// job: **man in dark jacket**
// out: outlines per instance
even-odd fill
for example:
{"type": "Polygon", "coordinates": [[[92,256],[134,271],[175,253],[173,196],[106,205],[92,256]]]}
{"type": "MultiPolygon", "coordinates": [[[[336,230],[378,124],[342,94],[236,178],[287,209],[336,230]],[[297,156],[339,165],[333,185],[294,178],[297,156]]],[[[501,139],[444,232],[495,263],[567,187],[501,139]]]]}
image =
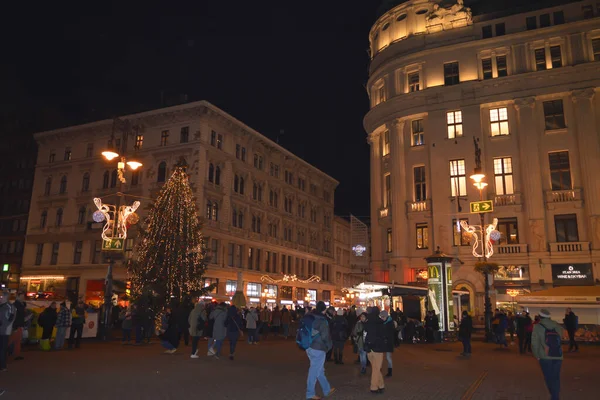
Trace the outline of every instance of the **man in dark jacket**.
{"type": "Polygon", "coordinates": [[[75,348],[79,348],[85,322],[86,318],[85,304],[81,298],[78,302],[77,306],[73,307],[71,312],[72,318],[71,324],[70,335],[68,344],[68,348],[71,349],[75,343],[75,348]]]}
{"type": "Polygon", "coordinates": [[[21,344],[23,336],[23,332],[25,325],[25,314],[26,304],[24,300],[24,293],[20,291],[17,293],[17,297],[13,305],[16,310],[16,315],[13,324],[13,331],[10,338],[9,347],[12,345],[14,348],[13,354],[15,360],[22,360],[25,358],[21,356],[21,344]]]}
{"type": "Polygon", "coordinates": [[[516,316],[516,332],[518,340],[519,348],[519,353],[524,355],[526,351],[526,347],[527,329],[528,325],[532,324],[532,320],[527,312],[524,311],[516,316]]]}
{"type": "Polygon", "coordinates": [[[312,325],[312,335],[313,339],[311,345],[306,351],[310,364],[307,382],[306,399],[317,400],[321,398],[316,395],[315,387],[318,380],[323,392],[326,397],[332,394],[336,389],[331,387],[325,375],[324,366],[326,354],[332,347],[332,343],[329,325],[325,316],[326,306],[321,300],[316,304],[315,311],[311,314],[314,318],[312,325]]]}
{"type": "Polygon", "coordinates": [[[385,353],[388,366],[388,372],[386,376],[391,378],[392,374],[393,365],[392,356],[395,345],[396,329],[397,324],[395,320],[390,316],[386,310],[384,310],[380,313],[380,317],[384,322],[384,337],[385,353]]]}
{"type": "Polygon", "coordinates": [[[52,302],[49,307],[48,307],[42,312],[38,318],[38,325],[43,328],[41,340],[48,340],[51,338],[54,327],[56,325],[57,317],[56,302],[52,302]]]}
{"type": "Polygon", "coordinates": [[[7,353],[8,345],[13,323],[16,313],[14,306],[9,303],[8,300],[9,295],[7,291],[0,291],[0,372],[7,370],[7,353]]]}
{"type": "Polygon", "coordinates": [[[335,364],[343,364],[343,353],[344,345],[348,337],[348,323],[346,318],[343,314],[343,310],[344,309],[340,308],[337,310],[337,314],[334,318],[332,324],[331,333],[333,344],[333,348],[334,358],[335,364]]]}
{"type": "Polygon", "coordinates": [[[385,386],[381,370],[382,367],[383,357],[386,351],[384,322],[379,315],[380,313],[378,307],[371,307],[364,329],[366,333],[364,347],[371,365],[372,370],[370,387],[371,393],[383,393],[385,386]]]}
{"type": "MultiPolygon", "coordinates": [[[[328,323],[328,324],[330,331],[330,335],[331,337],[333,320],[336,313],[335,307],[331,306],[330,305],[327,309],[326,313],[324,314],[328,323]]],[[[326,357],[326,362],[328,362],[332,361],[331,358],[333,352],[333,348],[332,348],[327,352],[326,357]]]]}
{"type": "Polygon", "coordinates": [[[578,352],[579,348],[575,340],[575,333],[578,328],[578,317],[573,313],[571,308],[567,308],[565,313],[565,317],[563,320],[564,326],[568,333],[569,339],[569,352],[573,351],[578,352]]]}
{"type": "Polygon", "coordinates": [[[472,319],[466,310],[462,312],[462,316],[461,321],[459,326],[458,339],[462,342],[463,346],[463,352],[460,354],[468,359],[471,355],[471,337],[473,329],[472,319]]]}
{"type": "Polygon", "coordinates": [[[189,342],[189,327],[190,327],[188,322],[189,316],[193,308],[193,306],[188,298],[185,298],[183,302],[179,305],[176,312],[177,324],[179,339],[183,336],[185,346],[188,346],[189,342]]]}

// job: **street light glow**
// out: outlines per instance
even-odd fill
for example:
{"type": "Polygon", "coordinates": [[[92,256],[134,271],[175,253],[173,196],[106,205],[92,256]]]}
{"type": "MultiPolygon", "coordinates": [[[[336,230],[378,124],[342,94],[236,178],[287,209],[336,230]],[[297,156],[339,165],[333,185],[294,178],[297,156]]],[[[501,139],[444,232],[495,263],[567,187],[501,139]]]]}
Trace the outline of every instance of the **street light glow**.
{"type": "Polygon", "coordinates": [[[119,157],[119,154],[113,151],[108,150],[101,153],[108,161],[112,161],[115,158],[119,157]]]}
{"type": "Polygon", "coordinates": [[[141,163],[137,161],[128,161],[127,164],[132,170],[136,170],[143,165],[141,163]]]}

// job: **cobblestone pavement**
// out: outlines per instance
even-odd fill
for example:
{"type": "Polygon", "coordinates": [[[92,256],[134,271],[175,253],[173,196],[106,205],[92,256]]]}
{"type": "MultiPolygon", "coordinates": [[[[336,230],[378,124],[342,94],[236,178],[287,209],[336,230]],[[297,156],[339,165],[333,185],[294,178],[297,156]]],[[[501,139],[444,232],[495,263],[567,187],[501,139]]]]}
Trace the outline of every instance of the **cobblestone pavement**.
{"type": "MultiPolygon", "coordinates": [[[[42,352],[33,348],[24,351],[25,361],[9,361],[8,371],[0,373],[0,387],[8,390],[2,399],[121,399],[188,399],[195,398],[259,400],[274,398],[303,399],[308,362],[304,353],[298,349],[291,339],[286,340],[276,339],[253,346],[242,343],[238,346],[235,362],[223,357],[218,360],[206,357],[206,341],[201,342],[203,355],[200,359],[189,359],[190,348],[181,346],[175,355],[164,354],[159,344],[140,346],[123,346],[117,343],[84,342],[81,349],[57,352],[42,352]]],[[[507,350],[498,349],[493,345],[474,343],[472,359],[468,360],[457,359],[461,345],[455,343],[435,345],[404,345],[394,352],[394,376],[386,379],[386,394],[375,396],[369,393],[369,376],[360,376],[350,345],[346,346],[345,365],[327,364],[326,372],[331,384],[339,390],[331,398],[338,399],[440,399],[495,399],[548,399],[538,362],[530,356],[520,356],[513,345],[507,350]]],[[[579,354],[566,354],[562,376],[562,398],[582,400],[599,398],[600,388],[597,367],[600,356],[600,347],[582,346],[579,354]]],[[[227,355],[229,347],[227,341],[222,348],[227,355]]]]}

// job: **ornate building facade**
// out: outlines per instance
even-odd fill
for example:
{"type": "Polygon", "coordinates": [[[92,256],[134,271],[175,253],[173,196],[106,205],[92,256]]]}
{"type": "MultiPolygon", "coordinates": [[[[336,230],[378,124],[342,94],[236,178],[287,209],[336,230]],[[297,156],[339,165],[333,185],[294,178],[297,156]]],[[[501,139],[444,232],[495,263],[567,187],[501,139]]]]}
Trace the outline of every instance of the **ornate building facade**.
{"type": "Polygon", "coordinates": [[[600,275],[600,181],[596,175],[600,167],[600,102],[597,91],[600,86],[600,10],[595,1],[555,1],[551,7],[527,3],[527,9],[479,9],[474,5],[426,0],[399,1],[376,20],[370,32],[371,60],[368,88],[372,107],[363,121],[371,148],[371,209],[372,265],[376,281],[422,284],[427,278],[425,258],[438,248],[460,260],[453,267],[454,288],[470,291],[469,308],[480,316],[483,311],[484,279],[474,271],[473,237],[461,229],[460,220],[478,225],[480,215],[470,212],[470,202],[480,201],[480,194],[469,179],[479,156],[487,187],[481,192],[482,198],[493,202],[493,212],[486,214],[486,224],[497,218],[500,237],[493,243],[495,252],[490,261],[500,264],[500,271],[493,277],[496,303],[511,302],[507,289],[517,289],[520,294],[560,285],[594,285],[600,275]]]}
{"type": "MultiPolygon", "coordinates": [[[[350,232],[350,224],[334,217],[334,193],[338,182],[225,112],[205,101],[201,101],[42,133],[35,134],[39,148],[24,256],[22,285],[30,292],[49,291],[59,296],[82,297],[89,302],[100,301],[107,264],[101,246],[101,224],[92,221],[93,197],[101,197],[103,202],[116,204],[116,192],[123,192],[126,204],[139,199],[142,204],[138,210],[142,220],[153,197],[168,178],[173,167],[181,158],[185,160],[201,218],[210,262],[206,276],[206,285],[217,283],[217,288],[210,296],[218,300],[227,300],[236,292],[238,272],[243,272],[244,292],[251,304],[291,304],[317,300],[334,301],[334,296],[350,272],[350,264],[335,256],[334,249],[345,244],[341,238],[345,231],[350,232]],[[143,164],[138,170],[125,172],[126,183],[120,185],[115,160],[110,164],[99,154],[108,147],[115,147],[143,164]],[[320,282],[283,281],[284,275],[306,278],[318,275],[320,282]],[[341,233],[334,236],[334,228],[341,233]]],[[[125,259],[133,256],[137,230],[133,225],[124,246],[125,259]]],[[[117,263],[115,279],[126,283],[127,274],[121,263],[117,263]]]]}

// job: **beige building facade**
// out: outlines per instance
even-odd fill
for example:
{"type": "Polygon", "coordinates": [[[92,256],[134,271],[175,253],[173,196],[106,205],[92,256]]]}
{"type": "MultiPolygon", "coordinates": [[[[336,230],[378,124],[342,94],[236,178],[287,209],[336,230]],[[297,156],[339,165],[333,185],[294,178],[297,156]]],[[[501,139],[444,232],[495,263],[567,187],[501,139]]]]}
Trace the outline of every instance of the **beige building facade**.
{"type": "Polygon", "coordinates": [[[368,87],[372,107],[363,121],[371,148],[371,211],[372,265],[375,281],[424,284],[427,278],[425,258],[437,248],[460,259],[453,267],[453,287],[469,291],[468,308],[479,316],[483,313],[484,278],[474,271],[473,237],[461,230],[459,222],[466,219],[470,225],[479,224],[479,214],[470,213],[469,203],[481,199],[470,178],[476,165],[474,139],[478,145],[486,186],[482,198],[493,202],[493,212],[486,214],[486,224],[497,218],[500,238],[494,241],[494,254],[490,259],[502,267],[493,278],[493,301],[506,306],[512,299],[506,289],[516,289],[521,294],[559,285],[594,285],[600,277],[600,134],[600,19],[596,1],[566,2],[555,7],[519,13],[504,9],[488,14],[466,7],[462,1],[443,7],[439,1],[416,0],[401,2],[377,19],[370,33],[372,59],[368,87]]]}
{"type": "MultiPolygon", "coordinates": [[[[23,263],[22,285],[29,292],[51,292],[58,296],[83,297],[89,302],[101,301],[107,265],[101,246],[102,223],[92,221],[93,197],[101,197],[104,203],[115,204],[118,190],[124,194],[123,203],[142,202],[138,211],[142,221],[154,197],[181,158],[185,160],[201,218],[210,262],[205,276],[207,285],[217,282],[217,288],[210,296],[217,300],[227,300],[236,292],[238,272],[243,272],[244,293],[251,305],[290,305],[319,300],[332,302],[351,272],[347,258],[335,257],[337,247],[349,247],[349,223],[334,217],[334,193],[338,182],[212,104],[202,101],[46,132],[35,134],[39,147],[23,263]],[[126,183],[119,187],[116,159],[109,163],[100,154],[111,145],[143,164],[137,172],[125,171],[126,183]],[[304,280],[315,277],[309,282],[283,278],[285,274],[304,280]]],[[[137,229],[135,225],[130,228],[123,261],[117,263],[114,279],[126,282],[128,278],[123,262],[133,256],[137,229]]]]}

